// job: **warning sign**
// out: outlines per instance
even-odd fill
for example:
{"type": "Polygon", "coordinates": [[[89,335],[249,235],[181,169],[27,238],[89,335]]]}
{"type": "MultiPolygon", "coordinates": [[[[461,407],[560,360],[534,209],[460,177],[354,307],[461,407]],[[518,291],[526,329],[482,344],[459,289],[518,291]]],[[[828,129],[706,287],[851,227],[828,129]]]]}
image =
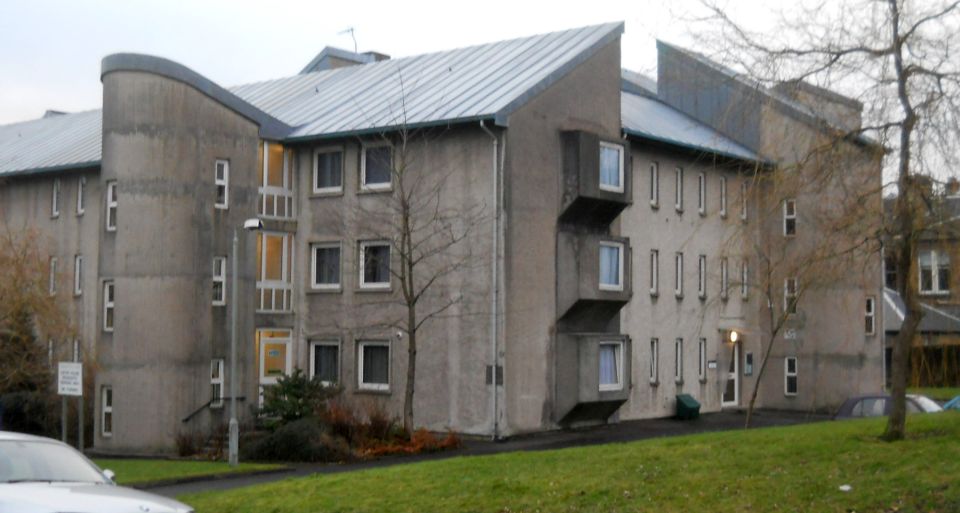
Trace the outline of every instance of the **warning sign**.
{"type": "Polygon", "coordinates": [[[82,396],[83,387],[82,366],[82,362],[58,362],[58,394],[68,396],[82,396]]]}

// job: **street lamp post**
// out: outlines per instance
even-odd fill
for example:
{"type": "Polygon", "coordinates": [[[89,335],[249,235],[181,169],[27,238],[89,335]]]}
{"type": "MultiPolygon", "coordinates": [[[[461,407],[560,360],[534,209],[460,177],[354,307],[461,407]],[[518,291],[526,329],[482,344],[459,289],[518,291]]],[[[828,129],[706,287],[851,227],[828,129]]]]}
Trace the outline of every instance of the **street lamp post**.
{"type": "MultiPolygon", "coordinates": [[[[237,344],[238,290],[238,279],[239,229],[235,227],[232,242],[231,316],[230,345],[230,408],[228,461],[230,466],[234,467],[238,465],[239,427],[236,408],[237,386],[237,363],[236,348],[237,344]]],[[[244,220],[243,229],[249,231],[255,231],[262,229],[262,223],[258,218],[244,220]]]]}

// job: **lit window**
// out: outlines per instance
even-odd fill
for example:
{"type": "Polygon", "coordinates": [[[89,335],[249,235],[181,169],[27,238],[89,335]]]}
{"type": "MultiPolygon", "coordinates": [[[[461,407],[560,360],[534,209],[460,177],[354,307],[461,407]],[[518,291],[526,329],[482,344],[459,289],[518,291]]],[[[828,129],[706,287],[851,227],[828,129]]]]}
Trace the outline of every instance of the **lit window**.
{"type": "Polygon", "coordinates": [[[658,208],[659,204],[659,166],[657,162],[653,162],[650,164],[649,179],[649,198],[651,207],[658,208]]]}
{"type": "Polygon", "coordinates": [[[388,342],[370,341],[360,341],[358,349],[358,362],[359,388],[363,390],[369,390],[384,391],[389,390],[390,382],[390,350],[388,342]]]}
{"type": "Polygon", "coordinates": [[[325,385],[331,385],[339,382],[339,343],[336,341],[319,341],[310,343],[311,350],[310,373],[311,378],[320,380],[325,385]]]}
{"type": "Polygon", "coordinates": [[[311,287],[315,289],[339,289],[341,276],[341,247],[339,242],[332,243],[312,244],[311,287]]]}
{"type": "Polygon", "coordinates": [[[925,250],[920,252],[919,257],[919,267],[920,289],[921,293],[936,294],[944,294],[949,293],[950,281],[950,258],[948,253],[944,251],[930,250],[925,250]]]}
{"type": "Polygon", "coordinates": [[[698,175],[698,211],[701,216],[706,215],[706,175],[701,171],[698,175]]]}
{"type": "Polygon", "coordinates": [[[57,265],[58,261],[57,257],[49,257],[49,266],[48,287],[50,295],[55,295],[57,291],[57,265]]]}
{"type": "Polygon", "coordinates": [[[797,310],[796,307],[798,292],[798,283],[796,278],[788,278],[784,280],[784,313],[788,315],[791,314],[795,314],[797,310]]]}
{"type": "Polygon", "coordinates": [[[659,378],[658,368],[659,348],[659,340],[656,338],[651,338],[650,343],[650,357],[649,361],[650,365],[649,370],[649,382],[652,384],[658,384],[659,378]]]}
{"type": "Polygon", "coordinates": [[[868,335],[874,335],[876,332],[876,301],[874,297],[871,296],[866,298],[865,305],[865,333],[868,335]]]}
{"type": "Polygon", "coordinates": [[[617,243],[605,242],[601,242],[599,248],[600,270],[599,288],[602,290],[623,290],[623,253],[624,245],[617,243]]]}
{"type": "Polygon", "coordinates": [[[294,218],[294,200],[292,170],[294,158],[291,151],[276,143],[264,142],[262,148],[262,155],[263,161],[260,167],[260,183],[258,189],[258,215],[269,218],[290,219],[294,218]]]}
{"type": "Polygon", "coordinates": [[[77,192],[76,205],[76,213],[78,216],[84,214],[85,210],[85,193],[86,177],[82,176],[78,178],[77,192]]]}
{"type": "Polygon", "coordinates": [[[728,296],[728,288],[729,284],[728,273],[728,259],[724,256],[720,261],[720,295],[721,299],[726,300],[728,296]]]}
{"type": "Polygon", "coordinates": [[[211,362],[210,374],[211,393],[210,408],[221,408],[224,403],[223,385],[224,381],[223,377],[224,371],[224,359],[212,359],[211,362]]]}
{"type": "Polygon", "coordinates": [[[604,191],[619,192],[624,192],[624,150],[623,146],[604,142],[600,142],[600,167],[599,188],[604,191]]]}
{"type": "Polygon", "coordinates": [[[699,339],[698,350],[698,378],[701,383],[706,382],[707,356],[707,339],[702,337],[699,339]]]}
{"type": "Polygon", "coordinates": [[[603,342],[599,344],[599,391],[609,391],[622,390],[623,384],[622,379],[623,373],[622,350],[623,346],[622,342],[603,342]]]}
{"type": "Polygon", "coordinates": [[[212,275],[213,291],[212,304],[215,306],[222,306],[226,304],[226,291],[225,287],[226,281],[226,257],[214,257],[212,275]]]}
{"type": "Polygon", "coordinates": [[[337,193],[342,191],[343,165],[343,151],[340,149],[318,149],[314,155],[313,192],[317,194],[337,193]]]}
{"type": "Polygon", "coordinates": [[[683,211],[683,170],[680,166],[675,169],[675,209],[678,213],[683,211]]]}
{"type": "Polygon", "coordinates": [[[74,295],[78,296],[82,294],[82,283],[83,259],[83,255],[77,254],[74,259],[74,295]]]}
{"type": "Polygon", "coordinates": [[[106,194],[105,199],[106,205],[105,228],[108,231],[116,231],[117,211],[118,201],[117,185],[116,181],[108,181],[106,184],[106,194]]]}
{"type": "Polygon", "coordinates": [[[785,360],[784,372],[785,386],[785,395],[789,396],[793,396],[797,395],[798,385],[798,378],[797,357],[786,357],[785,360]]]}
{"type": "Polygon", "coordinates": [[[675,382],[679,384],[683,382],[683,339],[678,337],[675,341],[675,382]]]}
{"type": "Polygon", "coordinates": [[[675,293],[676,297],[681,298],[683,294],[683,253],[678,251],[675,255],[675,293]]]}
{"type": "Polygon", "coordinates": [[[108,332],[112,332],[114,328],[114,318],[115,298],[114,281],[105,281],[103,287],[103,329],[108,332]]]}
{"type": "Polygon", "coordinates": [[[52,187],[51,210],[51,216],[55,218],[59,216],[60,212],[60,200],[61,182],[59,178],[55,178],[53,182],[52,187]]]}
{"type": "Polygon", "coordinates": [[[220,209],[227,209],[229,204],[229,161],[225,160],[216,160],[215,165],[215,183],[216,191],[215,208],[220,209]]]}
{"type": "Polygon", "coordinates": [[[707,274],[706,265],[706,255],[699,255],[698,262],[698,297],[702,299],[706,297],[706,272],[707,274]]]}
{"type": "Polygon", "coordinates": [[[727,218],[727,181],[725,176],[721,176],[719,179],[720,203],[720,218],[727,218]]]}
{"type": "Polygon", "coordinates": [[[385,289],[390,287],[390,246],[388,242],[382,241],[369,241],[360,243],[360,288],[376,288],[385,289]]]}
{"type": "Polygon", "coordinates": [[[113,409],[113,401],[112,386],[103,386],[101,389],[101,435],[104,437],[111,437],[113,433],[112,415],[113,409]]]}
{"type": "Polygon", "coordinates": [[[392,155],[392,147],[383,145],[381,146],[374,146],[364,147],[361,154],[361,189],[366,190],[382,190],[389,189],[391,185],[393,170],[392,155]]]}
{"type": "Polygon", "coordinates": [[[272,232],[260,232],[258,236],[258,265],[259,271],[257,284],[258,294],[258,312],[282,312],[291,311],[292,305],[293,235],[288,233],[272,232]]]}
{"type": "Polygon", "coordinates": [[[794,236],[796,233],[797,224],[796,209],[796,201],[793,199],[788,199],[783,201],[783,230],[784,236],[794,236]]]}
{"type": "Polygon", "coordinates": [[[659,269],[659,253],[657,249],[652,249],[650,252],[649,273],[650,293],[653,296],[658,295],[659,269]]]}

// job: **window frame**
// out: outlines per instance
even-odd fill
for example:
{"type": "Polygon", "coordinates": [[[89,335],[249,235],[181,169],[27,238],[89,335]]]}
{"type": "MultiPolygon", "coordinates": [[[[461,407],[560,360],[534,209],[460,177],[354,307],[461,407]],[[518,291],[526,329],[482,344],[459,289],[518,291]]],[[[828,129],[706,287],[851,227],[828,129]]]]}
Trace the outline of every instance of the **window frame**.
{"type": "Polygon", "coordinates": [[[678,213],[683,213],[684,209],[683,202],[684,191],[683,182],[684,169],[678,165],[675,169],[675,211],[678,213]]]}
{"type": "Polygon", "coordinates": [[[317,348],[321,346],[328,347],[335,347],[337,352],[336,365],[336,377],[337,381],[332,382],[328,381],[319,381],[325,386],[332,386],[342,382],[342,352],[340,340],[336,339],[316,339],[308,341],[309,347],[309,378],[313,379],[317,376],[316,361],[316,356],[317,348]]]}
{"type": "Polygon", "coordinates": [[[82,216],[85,212],[85,196],[86,176],[80,176],[77,181],[76,214],[78,216],[82,216]]]}
{"type": "Polygon", "coordinates": [[[783,200],[783,233],[784,237],[795,237],[797,230],[797,213],[796,200],[792,198],[783,200]]]}
{"type": "Polygon", "coordinates": [[[650,286],[649,291],[651,296],[655,297],[658,296],[659,290],[659,249],[651,249],[650,253],[649,272],[650,286]]]}
{"type": "Polygon", "coordinates": [[[659,384],[659,339],[653,336],[650,340],[649,383],[654,386],[659,384]]]}
{"type": "Polygon", "coordinates": [[[728,257],[721,257],[720,262],[720,296],[721,300],[727,300],[729,296],[729,286],[728,263],[728,257]]]}
{"type": "Polygon", "coordinates": [[[378,143],[374,144],[362,144],[360,154],[360,190],[363,192],[380,192],[393,190],[393,176],[394,172],[393,168],[394,152],[393,145],[388,143],[378,143]],[[390,177],[388,181],[371,184],[366,183],[367,161],[367,151],[376,149],[385,147],[390,149],[390,158],[389,167],[390,177]]]}
{"type": "Polygon", "coordinates": [[[749,264],[747,258],[742,258],[740,264],[740,294],[742,300],[747,300],[749,296],[749,285],[748,281],[749,277],[749,264]]]}
{"type": "Polygon", "coordinates": [[[117,212],[118,208],[117,191],[117,180],[108,180],[106,184],[105,204],[106,208],[105,219],[105,230],[109,232],[115,232],[117,229],[117,212]]]}
{"type": "Polygon", "coordinates": [[[226,277],[227,273],[226,269],[227,263],[227,256],[214,256],[212,260],[212,278],[213,290],[216,291],[216,285],[220,283],[220,299],[217,299],[215,295],[212,297],[212,306],[225,306],[227,302],[227,292],[226,277]],[[220,273],[217,272],[217,265],[220,261],[220,273]]]}
{"type": "Polygon", "coordinates": [[[215,209],[219,209],[224,210],[229,208],[229,186],[230,164],[229,160],[225,159],[216,159],[214,169],[215,167],[214,179],[215,191],[218,191],[220,187],[223,187],[224,192],[223,197],[223,202],[219,202],[218,194],[215,194],[215,200],[214,205],[215,209]],[[223,178],[219,178],[218,174],[222,166],[223,172],[223,178]]]}
{"type": "Polygon", "coordinates": [[[868,336],[876,335],[876,296],[867,296],[865,299],[865,321],[864,325],[865,329],[865,334],[868,336]]]}
{"type": "Polygon", "coordinates": [[[313,290],[326,291],[337,291],[342,290],[343,274],[343,245],[341,241],[327,241],[325,242],[315,242],[310,244],[310,287],[313,290]],[[337,279],[336,283],[318,283],[317,269],[318,255],[318,250],[323,249],[333,249],[337,249],[338,267],[337,279]]]}
{"type": "Polygon", "coordinates": [[[707,368],[707,339],[704,337],[700,337],[698,343],[698,378],[700,383],[704,383],[708,380],[706,374],[707,368]]]}
{"type": "Polygon", "coordinates": [[[113,390],[111,385],[101,385],[101,404],[100,427],[100,433],[102,438],[109,438],[113,436],[113,390]],[[106,427],[106,420],[109,414],[110,421],[110,430],[108,431],[106,427]]]}
{"type": "Polygon", "coordinates": [[[746,179],[741,182],[741,211],[740,215],[741,221],[746,222],[748,219],[748,205],[749,183],[746,179]]]}
{"type": "Polygon", "coordinates": [[[918,252],[917,261],[918,291],[922,295],[932,296],[939,295],[947,295],[951,293],[950,289],[949,276],[946,284],[941,283],[941,270],[945,269],[949,273],[951,269],[952,262],[948,252],[934,248],[918,252]],[[923,269],[922,259],[925,252],[930,255],[930,268],[931,287],[927,290],[923,285],[923,269]],[[942,260],[947,262],[943,265],[942,260]]]}
{"type": "Polygon", "coordinates": [[[599,146],[600,165],[598,171],[598,188],[603,191],[618,193],[623,193],[625,189],[625,185],[624,181],[625,175],[625,149],[623,145],[600,140],[599,146]],[[618,161],[619,165],[618,176],[619,186],[612,186],[603,183],[602,178],[602,153],[605,148],[614,150],[618,152],[618,161]]]}
{"type": "Polygon", "coordinates": [[[392,379],[391,365],[392,361],[392,349],[389,340],[359,340],[357,343],[357,384],[358,390],[364,391],[383,392],[389,392],[390,390],[392,379]],[[383,384],[379,383],[365,383],[363,366],[364,360],[364,347],[369,346],[385,346],[387,349],[387,383],[383,384]]]}
{"type": "Polygon", "coordinates": [[[698,174],[698,212],[700,216],[706,216],[706,174],[701,170],[698,174]]]}
{"type": "Polygon", "coordinates": [[[314,195],[332,195],[341,194],[344,188],[345,150],[343,146],[327,146],[318,148],[313,151],[313,166],[311,190],[314,195]],[[319,187],[319,171],[320,155],[332,154],[335,153],[340,153],[340,167],[339,171],[340,177],[340,186],[319,187]]]}
{"type": "Polygon", "coordinates": [[[598,389],[600,392],[621,391],[624,387],[624,372],[623,351],[624,345],[623,341],[617,340],[611,340],[607,341],[601,341],[598,345],[598,389]],[[599,383],[599,363],[600,359],[599,355],[601,350],[605,346],[610,346],[614,347],[614,354],[616,370],[617,382],[613,384],[607,384],[599,383]]]}
{"type": "Polygon", "coordinates": [[[74,254],[74,296],[82,296],[82,280],[83,262],[84,258],[82,254],[74,254]]]}
{"type": "Polygon", "coordinates": [[[675,252],[675,295],[678,299],[683,297],[683,252],[675,252]]]}
{"type": "Polygon", "coordinates": [[[684,382],[683,377],[684,370],[683,359],[683,338],[678,336],[675,340],[675,384],[681,384],[684,382]]]}
{"type": "Polygon", "coordinates": [[[598,249],[598,258],[599,262],[598,269],[598,286],[600,290],[609,291],[624,291],[624,267],[625,245],[620,242],[603,240],[599,242],[598,249]],[[601,267],[603,263],[602,255],[604,247],[617,249],[618,255],[617,284],[609,284],[603,283],[603,273],[601,267]]]}
{"type": "Polygon", "coordinates": [[[52,296],[56,295],[57,291],[57,277],[58,257],[54,256],[50,256],[48,262],[48,293],[52,296]]]}
{"type": "Polygon", "coordinates": [[[698,297],[704,300],[707,296],[707,256],[702,254],[698,256],[698,297]]]}
{"type": "Polygon", "coordinates": [[[108,332],[113,332],[115,325],[115,285],[113,280],[105,280],[103,283],[103,308],[102,312],[103,316],[103,331],[108,332]],[[107,315],[109,311],[111,315],[107,315]]]}
{"type": "Polygon", "coordinates": [[[60,214],[61,181],[62,180],[58,177],[53,179],[51,194],[51,218],[58,218],[60,214]]]}
{"type": "Polygon", "coordinates": [[[359,267],[359,278],[358,285],[360,289],[369,290],[391,290],[393,281],[392,266],[392,246],[390,241],[379,239],[377,240],[371,240],[359,241],[359,253],[358,257],[359,267]],[[387,246],[388,267],[387,282],[381,282],[367,283],[365,280],[365,274],[366,258],[365,249],[371,246],[387,246]]]}
{"type": "Polygon", "coordinates": [[[783,308],[784,315],[793,315],[797,313],[797,299],[799,288],[799,282],[797,277],[789,277],[784,279],[784,310],[783,308]]]}
{"type": "Polygon", "coordinates": [[[651,208],[655,209],[659,209],[659,163],[655,161],[650,163],[650,171],[648,185],[650,189],[649,192],[649,200],[651,208]]]}
{"type": "Polygon", "coordinates": [[[719,176],[720,201],[720,205],[719,214],[722,219],[727,219],[727,180],[726,176],[719,176]]]}
{"type": "Polygon", "coordinates": [[[224,358],[213,358],[211,361],[210,374],[211,396],[209,407],[213,409],[223,408],[226,398],[224,392],[224,376],[225,362],[224,358]],[[219,395],[213,394],[213,386],[219,386],[219,395]],[[216,376],[213,374],[216,368],[216,376]]]}
{"type": "Polygon", "coordinates": [[[794,356],[788,356],[784,358],[784,395],[790,397],[794,397],[798,395],[799,384],[798,373],[799,375],[798,357],[794,356]],[[790,392],[790,378],[794,378],[794,390],[790,392]],[[791,359],[793,362],[793,372],[791,373],[789,369],[791,359]]]}

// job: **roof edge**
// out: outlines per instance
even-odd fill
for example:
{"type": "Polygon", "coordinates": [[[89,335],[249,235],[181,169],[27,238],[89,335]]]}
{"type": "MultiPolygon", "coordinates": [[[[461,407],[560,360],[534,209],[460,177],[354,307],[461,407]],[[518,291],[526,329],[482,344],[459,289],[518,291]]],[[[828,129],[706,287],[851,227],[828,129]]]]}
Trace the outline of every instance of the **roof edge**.
{"type": "Polygon", "coordinates": [[[150,73],[184,83],[259,125],[260,136],[269,139],[281,139],[295,129],[261,110],[205,77],[183,65],[168,59],[144,54],[130,53],[118,53],[104,57],[101,64],[101,78],[110,73],[120,71],[130,71],[150,73]]]}
{"type": "Polygon", "coordinates": [[[652,136],[652,135],[634,130],[623,128],[623,133],[630,137],[651,141],[677,147],[683,149],[717,156],[741,162],[755,163],[767,167],[771,167],[776,164],[759,156],[755,160],[727,152],[686,143],[669,138],[652,136]]]}
{"type": "Polygon", "coordinates": [[[101,167],[101,160],[90,161],[46,167],[22,169],[5,172],[0,173],[0,179],[29,176],[62,171],[92,169],[101,167]]]}
{"type": "Polygon", "coordinates": [[[348,137],[361,137],[371,135],[378,135],[396,132],[404,129],[409,130],[414,130],[444,126],[452,127],[453,126],[470,124],[479,121],[496,121],[492,115],[481,115],[462,118],[455,118],[402,125],[396,125],[326,133],[288,137],[281,141],[285,143],[300,143],[313,141],[326,140],[348,137]]]}

